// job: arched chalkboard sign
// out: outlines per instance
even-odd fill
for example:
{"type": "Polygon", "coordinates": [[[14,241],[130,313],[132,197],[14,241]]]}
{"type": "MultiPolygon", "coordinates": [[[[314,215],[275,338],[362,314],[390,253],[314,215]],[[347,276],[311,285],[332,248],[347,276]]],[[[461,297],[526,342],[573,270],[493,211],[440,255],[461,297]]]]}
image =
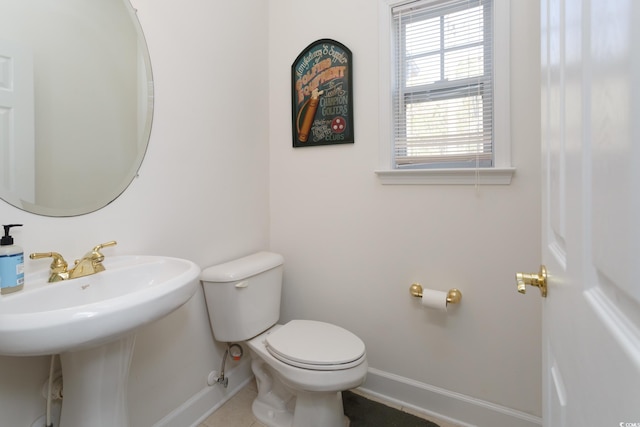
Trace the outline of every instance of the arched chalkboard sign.
{"type": "Polygon", "coordinates": [[[293,147],[299,147],[351,143],[354,143],[353,99],[352,76],[352,53],[346,46],[334,40],[328,39],[320,39],[311,44],[301,52],[292,65],[291,69],[292,83],[292,95],[293,147]]]}

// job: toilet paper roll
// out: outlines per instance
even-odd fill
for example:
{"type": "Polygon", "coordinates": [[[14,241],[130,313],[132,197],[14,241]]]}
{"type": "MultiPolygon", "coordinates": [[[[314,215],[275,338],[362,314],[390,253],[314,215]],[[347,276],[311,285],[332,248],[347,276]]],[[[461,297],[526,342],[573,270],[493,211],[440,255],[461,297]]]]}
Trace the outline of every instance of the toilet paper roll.
{"type": "Polygon", "coordinates": [[[422,293],[421,304],[425,307],[442,311],[447,311],[447,292],[433,290],[427,289],[423,289],[422,293]]]}

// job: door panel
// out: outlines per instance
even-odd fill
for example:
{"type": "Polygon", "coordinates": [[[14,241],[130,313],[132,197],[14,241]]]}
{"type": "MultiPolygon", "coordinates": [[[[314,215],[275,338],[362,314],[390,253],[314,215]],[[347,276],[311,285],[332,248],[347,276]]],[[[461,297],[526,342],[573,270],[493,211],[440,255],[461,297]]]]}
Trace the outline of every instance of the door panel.
{"type": "Polygon", "coordinates": [[[640,52],[637,47],[640,43],[640,2],[628,0],[541,0],[542,159],[542,260],[548,271],[548,295],[543,305],[543,417],[545,426],[615,426],[640,422],[640,280],[635,280],[640,270],[640,52]]]}
{"type": "Polygon", "coordinates": [[[21,195],[22,201],[33,203],[35,198],[35,157],[33,59],[31,53],[27,49],[7,40],[0,40],[0,186],[8,192],[21,195]]]}

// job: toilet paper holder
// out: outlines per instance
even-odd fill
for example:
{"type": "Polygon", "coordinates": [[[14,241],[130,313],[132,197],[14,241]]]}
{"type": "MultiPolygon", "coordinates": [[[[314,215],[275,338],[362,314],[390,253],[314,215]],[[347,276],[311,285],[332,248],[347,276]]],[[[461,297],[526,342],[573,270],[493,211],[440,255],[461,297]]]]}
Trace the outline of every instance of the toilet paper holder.
{"type": "MultiPolygon", "coordinates": [[[[446,300],[448,304],[455,304],[460,302],[462,298],[462,294],[461,291],[455,288],[453,288],[448,291],[446,300]]],[[[415,297],[422,298],[423,293],[423,289],[421,285],[417,283],[415,283],[410,286],[410,294],[415,297]]]]}

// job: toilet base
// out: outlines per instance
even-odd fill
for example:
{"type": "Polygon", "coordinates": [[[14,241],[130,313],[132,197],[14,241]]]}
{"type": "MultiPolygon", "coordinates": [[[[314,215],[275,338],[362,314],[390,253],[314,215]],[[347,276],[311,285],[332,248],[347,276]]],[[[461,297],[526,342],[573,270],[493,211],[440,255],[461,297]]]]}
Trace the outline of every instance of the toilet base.
{"type": "Polygon", "coordinates": [[[268,427],[289,427],[293,425],[293,413],[285,408],[276,408],[256,398],[253,402],[252,407],[252,411],[255,417],[263,424],[268,427]]]}
{"type": "Polygon", "coordinates": [[[348,419],[344,414],[342,398],[341,392],[314,393],[298,392],[297,394],[292,427],[330,427],[335,426],[348,427],[349,423],[348,419]]]}
{"type": "Polygon", "coordinates": [[[257,419],[268,427],[349,427],[350,423],[349,419],[344,415],[342,403],[341,392],[336,393],[302,393],[297,395],[297,397],[292,399],[291,403],[294,407],[292,411],[286,407],[282,407],[278,408],[261,401],[257,397],[252,404],[252,412],[257,419]]]}
{"type": "Polygon", "coordinates": [[[254,357],[252,361],[252,369],[256,378],[258,394],[252,405],[253,414],[259,421],[269,427],[348,427],[350,423],[348,419],[344,414],[342,395],[340,391],[320,392],[307,392],[299,390],[293,392],[274,376],[270,369],[261,359],[254,357]]]}

